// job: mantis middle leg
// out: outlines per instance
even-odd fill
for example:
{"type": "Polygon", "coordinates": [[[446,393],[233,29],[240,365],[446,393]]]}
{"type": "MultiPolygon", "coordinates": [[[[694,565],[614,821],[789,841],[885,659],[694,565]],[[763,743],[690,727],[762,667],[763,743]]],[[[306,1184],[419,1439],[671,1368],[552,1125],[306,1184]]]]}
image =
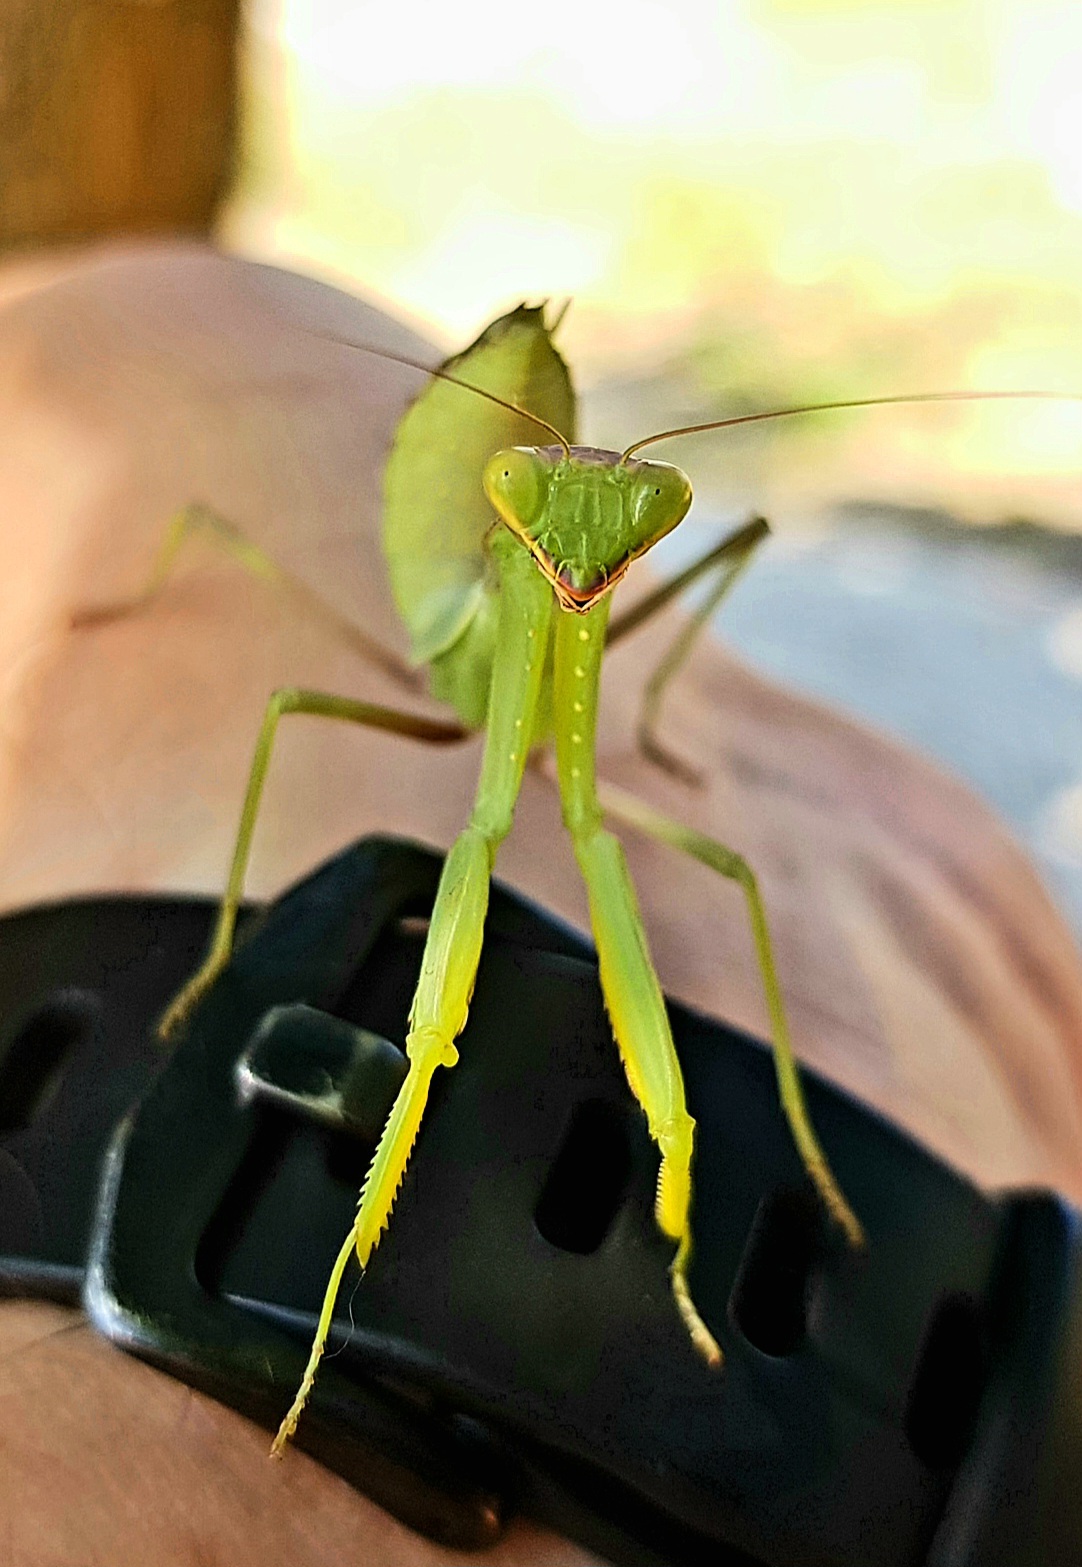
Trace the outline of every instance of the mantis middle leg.
{"type": "Polygon", "coordinates": [[[855,1248],[864,1245],[864,1233],[860,1222],[840,1188],[812,1126],[792,1048],[765,912],[756,877],[744,857],[713,839],[667,817],[633,795],[612,785],[602,784],[599,791],[602,810],[654,838],[693,857],[737,883],[744,891],[771,1024],[774,1060],[780,1100],[798,1152],[827,1209],[855,1248]]]}
{"type": "Polygon", "coordinates": [[[317,691],[288,687],[275,691],[267,702],[250,770],[228,879],[206,960],[169,1005],[158,1026],[159,1037],[166,1040],[183,1022],[229,961],[255,826],[279,721],[287,714],[304,714],[346,721],[437,744],[455,743],[470,733],[458,724],[435,721],[374,704],[317,691]]]}
{"type": "Polygon", "coordinates": [[[292,1405],[278,1431],[271,1451],[280,1455],[296,1426],[313,1384],[329,1332],[335,1300],[351,1252],[364,1270],[389,1219],[420,1125],[436,1067],[453,1067],[459,1058],[455,1041],[465,1025],[481,953],[491,874],[498,847],[510,829],[529,748],[546,659],[552,606],[552,592],[521,547],[507,536],[496,546],[501,560],[501,600],[481,774],[469,823],[453,843],[442,871],[411,1008],[405,1050],[409,1063],[407,1075],[386,1123],[362,1190],[356,1219],[332,1269],[305,1375],[292,1405]]]}
{"type": "Polygon", "coordinates": [[[758,516],[691,563],[687,568],[654,590],[628,612],[611,622],[606,644],[610,648],[652,618],[682,592],[704,576],[716,575],[707,595],[680,630],[645,685],[637,731],[637,742],[642,753],[661,768],[693,784],[701,783],[700,775],[659,740],[656,727],[667,688],[689,657],[695,642],[736,582],[757,548],[770,532],[766,520],[758,516]]]}

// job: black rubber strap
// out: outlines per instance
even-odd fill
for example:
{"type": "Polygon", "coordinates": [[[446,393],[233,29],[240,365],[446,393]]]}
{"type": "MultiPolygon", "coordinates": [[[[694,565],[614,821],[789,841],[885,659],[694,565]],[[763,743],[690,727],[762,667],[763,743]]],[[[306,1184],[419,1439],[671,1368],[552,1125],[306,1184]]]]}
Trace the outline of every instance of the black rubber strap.
{"type": "MultiPolygon", "coordinates": [[[[493,1539],[509,1509],[522,1508],[618,1563],[1021,1567],[1082,1561],[1082,1299],[1076,1214],[1048,1193],[990,1202],[886,1124],[809,1075],[810,1109],[836,1171],[868,1230],[868,1251],[855,1256],[823,1221],[779,1113],[770,1057],[759,1044],[675,1005],[670,1011],[699,1133],[691,1290],[727,1355],[718,1375],[694,1355],[671,1302],[668,1248],[651,1218],[658,1157],[621,1074],[589,950],[578,938],[506,892],[497,891],[459,1067],[439,1075],[390,1228],[357,1289],[346,1278],[337,1354],[324,1363],[299,1441],[413,1525],[455,1546],[493,1539]]],[[[117,1340],[273,1428],[298,1382],[330,1264],[348,1228],[373,1140],[403,1072],[401,1045],[439,860],[417,847],[373,838],[338,857],[249,924],[248,936],[166,1064],[150,1036],[153,1019],[199,958],[210,922],[207,904],[156,899],[89,900],[6,918],[0,932],[0,1289],[72,1299],[81,1281],[93,1319],[117,1340]]]]}

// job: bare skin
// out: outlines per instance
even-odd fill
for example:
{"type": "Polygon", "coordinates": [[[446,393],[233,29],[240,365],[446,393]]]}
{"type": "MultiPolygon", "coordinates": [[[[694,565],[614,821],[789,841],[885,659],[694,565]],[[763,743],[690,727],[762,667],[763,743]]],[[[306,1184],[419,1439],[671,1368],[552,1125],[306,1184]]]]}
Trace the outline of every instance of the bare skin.
{"type": "MultiPolygon", "coordinates": [[[[388,438],[416,378],[297,334],[298,323],[416,352],[424,345],[352,300],[191,246],[57,262],[0,276],[0,513],[5,612],[0,621],[0,902],[5,907],[88,889],[181,888],[220,893],[254,737],[269,690],[290,682],[400,705],[403,690],[287,588],[251,577],[199,540],[165,593],[138,618],[72,631],[72,612],[131,592],[144,580],[167,518],[189,499],[211,504],[384,643],[402,649],[377,550],[378,476],[388,438]]],[[[773,925],[797,1054],[897,1120],[985,1185],[1041,1181],[1082,1202],[1082,975],[1076,949],[1020,850],[970,793],[922,760],[757,678],[714,643],[698,650],[664,707],[663,737],[705,780],[701,790],[661,773],[634,749],[639,692],[677,621],[669,616],[613,652],[603,699],[599,772],[742,850],[759,873],[773,925]]],[[[110,1349],[53,1307],[10,1302],[0,1307],[0,1392],[5,1436],[0,1492],[0,1544],[19,1567],[101,1560],[158,1564],[447,1561],[299,1452],[282,1467],[266,1462],[267,1437],[233,1414],[110,1349]]],[[[477,777],[476,746],[433,754],[390,737],[294,718],[283,729],[256,838],[250,891],[266,896],[361,831],[394,831],[448,845],[477,777]]],[[[759,977],[738,890],[627,831],[623,835],[659,969],[670,992],[765,1034],[759,977]]],[[[582,925],[586,906],[548,781],[529,773],[500,874],[582,925]]],[[[520,1525],[487,1561],[576,1563],[582,1551],[520,1525]]],[[[441,716],[415,692],[409,705],[441,716]]]]}

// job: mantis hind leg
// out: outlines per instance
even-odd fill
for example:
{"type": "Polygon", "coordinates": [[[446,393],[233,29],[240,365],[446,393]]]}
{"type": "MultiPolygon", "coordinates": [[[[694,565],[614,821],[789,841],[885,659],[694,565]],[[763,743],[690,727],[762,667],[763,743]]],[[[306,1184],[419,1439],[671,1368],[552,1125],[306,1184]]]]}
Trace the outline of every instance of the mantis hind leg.
{"type": "Polygon", "coordinates": [[[664,770],[694,785],[703,781],[695,769],[665,746],[658,736],[658,720],[667,689],[689,657],[695,643],[748,564],[756,548],[770,534],[766,520],[758,516],[691,563],[687,568],[654,590],[624,615],[613,619],[606,640],[609,648],[663,610],[671,601],[703,577],[715,577],[706,596],[684,624],[651,675],[644,688],[637,730],[637,744],[646,757],[664,770]]]}
{"type": "Polygon", "coordinates": [[[416,690],[420,685],[418,672],[347,617],[225,519],[205,505],[193,503],[182,508],[170,521],[145,586],[130,597],[76,611],[70,621],[73,630],[88,630],[142,612],[161,594],[172,576],[185,543],[196,534],[204,534],[254,576],[283,588],[369,662],[382,669],[407,689],[416,690]]]}
{"type": "Polygon", "coordinates": [[[284,715],[298,713],[335,719],[389,731],[430,743],[452,743],[465,738],[468,732],[457,724],[442,723],[374,704],[316,691],[290,687],[273,692],[265,710],[249,774],[228,880],[206,960],[170,1004],[158,1026],[159,1037],[166,1040],[187,1017],[229,961],[257,817],[278,725],[284,715]]]}
{"type": "Polygon", "coordinates": [[[812,1125],[793,1052],[763,903],[754,873],[743,857],[711,838],[662,815],[636,797],[611,785],[600,785],[599,794],[604,811],[652,837],[695,858],[740,885],[744,892],[772,1028],[774,1061],[782,1107],[799,1154],[830,1215],[842,1229],[853,1247],[864,1245],[864,1231],[834,1175],[812,1125]]]}

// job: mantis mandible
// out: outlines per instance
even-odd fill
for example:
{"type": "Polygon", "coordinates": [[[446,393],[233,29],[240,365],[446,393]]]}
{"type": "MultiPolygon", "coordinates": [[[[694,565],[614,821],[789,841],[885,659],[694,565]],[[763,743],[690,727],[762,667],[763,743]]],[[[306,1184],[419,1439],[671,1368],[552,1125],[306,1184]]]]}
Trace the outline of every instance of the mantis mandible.
{"type": "MultiPolygon", "coordinates": [[[[162,1018],[163,1037],[179,1027],[228,962],[259,806],[279,720],[288,712],[322,715],[442,745],[484,729],[484,751],[472,812],[446,856],[405,1037],[409,1071],[389,1116],[361,1192],[357,1216],[332,1268],[305,1376],[273,1444],[279,1453],[296,1428],[323,1353],[342,1276],[352,1254],[364,1270],[389,1221],[438,1067],[454,1067],[479,964],[490,881],[499,846],[508,833],[527,760],[537,748],[553,743],[561,810],[586,888],[605,1001],[627,1078],[661,1156],[654,1217],[675,1248],[670,1273],[674,1304],[695,1348],[710,1366],[721,1363],[720,1348],[689,1294],[694,1131],[661,992],[620,842],[603,824],[607,815],[694,857],[740,885],[746,900],[770,1018],[780,1099],[798,1151],[826,1209],[854,1247],[864,1243],[860,1222],[830,1170],[807,1113],[792,1048],[763,904],[752,869],[737,853],[596,779],[595,747],[600,671],[605,650],[697,578],[713,579],[708,594],[648,684],[639,741],[656,762],[680,770],[655,737],[653,724],[664,688],[769,529],[761,518],[748,523],[622,617],[610,620],[612,592],[632,563],[683,521],[692,500],[691,483],[681,469],[634,455],[658,440],[813,410],[789,409],[713,421],[647,436],[620,453],[575,446],[575,395],[541,310],[522,307],[493,323],[470,348],[434,371],[401,355],[364,350],[425,372],[431,380],[400,424],[385,475],[384,547],[397,607],[410,633],[413,664],[428,666],[432,694],[454,707],[458,721],[443,723],[372,703],[292,687],[277,691],[268,702],[251,768],[229,879],[207,958],[162,1018]],[[528,444],[539,428],[552,439],[544,446],[528,444]]],[[[248,566],[274,575],[276,566],[219,520],[193,510],[176,520],[142,603],[162,585],[186,530],[207,523],[248,566]]],[[[825,408],[996,397],[1057,397],[1038,393],[934,393],[816,405],[825,408]]],[[[393,670],[395,657],[374,646],[366,651],[393,670]]]]}

